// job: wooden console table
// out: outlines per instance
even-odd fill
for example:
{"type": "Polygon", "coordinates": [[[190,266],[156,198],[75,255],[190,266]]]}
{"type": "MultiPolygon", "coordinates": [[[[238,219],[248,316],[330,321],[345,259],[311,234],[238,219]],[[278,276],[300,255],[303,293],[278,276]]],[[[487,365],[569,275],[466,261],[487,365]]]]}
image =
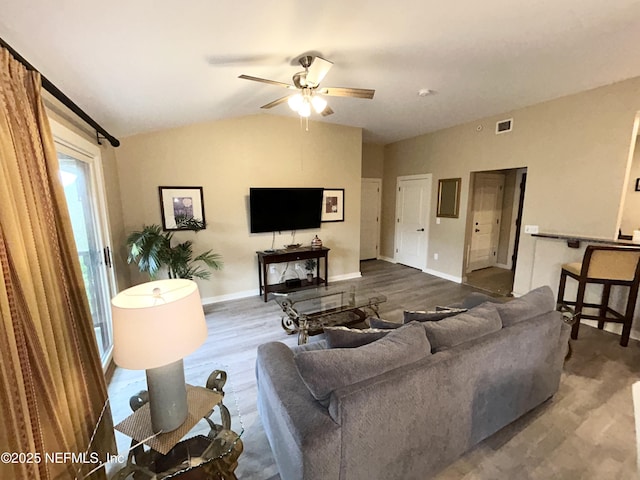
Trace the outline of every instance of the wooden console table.
{"type": "Polygon", "coordinates": [[[301,247],[293,249],[281,249],[270,252],[261,251],[257,251],[258,263],[259,293],[264,296],[264,302],[268,302],[268,293],[284,293],[297,290],[304,288],[316,287],[323,284],[328,286],[328,253],[330,249],[325,247],[316,248],[308,247],[301,247]],[[268,265],[278,263],[294,262],[308,259],[316,259],[316,273],[312,281],[304,279],[300,279],[300,284],[295,286],[287,286],[286,283],[267,284],[268,265]],[[324,278],[321,277],[320,262],[320,258],[324,258],[324,278]]]}

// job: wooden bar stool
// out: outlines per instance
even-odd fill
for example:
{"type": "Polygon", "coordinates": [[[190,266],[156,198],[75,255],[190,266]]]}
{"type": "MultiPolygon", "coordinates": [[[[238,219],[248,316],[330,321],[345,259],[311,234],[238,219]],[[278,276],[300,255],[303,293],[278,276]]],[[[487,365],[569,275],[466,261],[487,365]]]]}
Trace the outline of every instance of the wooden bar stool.
{"type": "Polygon", "coordinates": [[[640,247],[629,247],[588,245],[586,249],[582,263],[577,262],[562,265],[557,301],[559,310],[568,306],[574,306],[574,312],[576,320],[572,327],[571,338],[577,339],[581,319],[590,319],[597,320],[599,329],[603,328],[605,322],[622,323],[623,327],[620,345],[627,346],[631,329],[640,282],[640,247]],[[610,290],[612,286],[624,286],[629,287],[625,312],[621,313],[609,307],[610,290]],[[604,286],[600,303],[584,303],[584,297],[587,284],[600,284],[604,286]],[[567,275],[578,282],[578,288],[575,302],[564,299],[565,288],[567,275]],[[589,315],[582,312],[583,308],[598,308],[598,315],[589,315]]]}

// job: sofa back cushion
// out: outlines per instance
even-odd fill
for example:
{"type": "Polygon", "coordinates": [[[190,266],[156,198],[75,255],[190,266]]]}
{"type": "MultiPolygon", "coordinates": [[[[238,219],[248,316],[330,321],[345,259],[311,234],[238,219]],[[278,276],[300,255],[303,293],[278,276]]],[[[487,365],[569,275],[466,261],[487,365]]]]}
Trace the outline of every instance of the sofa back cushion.
{"type": "Polygon", "coordinates": [[[328,406],[330,394],[336,389],[362,381],[414,362],[430,354],[431,349],[423,327],[418,323],[411,323],[391,331],[384,337],[372,343],[356,348],[344,348],[302,352],[295,355],[294,360],[300,376],[314,398],[324,405],[328,406]]]}
{"type": "Polygon", "coordinates": [[[514,324],[554,310],[556,301],[550,286],[543,286],[533,290],[521,297],[512,300],[506,303],[496,304],[496,307],[501,319],[503,326],[507,327],[514,324]]]}
{"type": "Polygon", "coordinates": [[[380,329],[396,329],[401,327],[404,324],[402,323],[390,321],[375,317],[370,316],[365,320],[369,324],[371,328],[380,329]]]}
{"type": "Polygon", "coordinates": [[[380,339],[392,331],[388,329],[378,329],[374,328],[362,329],[353,329],[343,326],[335,326],[333,327],[324,327],[324,332],[327,345],[328,348],[356,348],[373,342],[380,339]]]}
{"type": "Polygon", "coordinates": [[[427,337],[431,345],[433,352],[441,351],[471,340],[499,331],[502,327],[500,317],[496,308],[496,304],[490,303],[484,303],[463,313],[442,320],[437,322],[425,322],[421,323],[426,331],[427,337]]]}

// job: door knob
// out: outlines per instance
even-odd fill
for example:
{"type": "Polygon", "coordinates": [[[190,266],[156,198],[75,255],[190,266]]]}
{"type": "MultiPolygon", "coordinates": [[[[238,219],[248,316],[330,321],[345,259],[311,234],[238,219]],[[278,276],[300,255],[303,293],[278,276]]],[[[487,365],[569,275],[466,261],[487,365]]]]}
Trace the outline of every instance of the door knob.
{"type": "Polygon", "coordinates": [[[421,229],[417,229],[416,231],[424,231],[424,228],[419,228],[421,229]]]}

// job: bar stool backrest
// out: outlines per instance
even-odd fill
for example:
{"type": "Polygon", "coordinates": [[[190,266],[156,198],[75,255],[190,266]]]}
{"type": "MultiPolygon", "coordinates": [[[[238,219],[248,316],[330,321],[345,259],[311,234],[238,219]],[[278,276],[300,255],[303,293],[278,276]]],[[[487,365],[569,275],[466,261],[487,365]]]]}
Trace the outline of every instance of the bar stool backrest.
{"type": "Polygon", "coordinates": [[[630,282],[640,279],[640,248],[634,247],[621,247],[588,245],[586,249],[582,265],[581,276],[593,279],[605,279],[630,282]]]}

